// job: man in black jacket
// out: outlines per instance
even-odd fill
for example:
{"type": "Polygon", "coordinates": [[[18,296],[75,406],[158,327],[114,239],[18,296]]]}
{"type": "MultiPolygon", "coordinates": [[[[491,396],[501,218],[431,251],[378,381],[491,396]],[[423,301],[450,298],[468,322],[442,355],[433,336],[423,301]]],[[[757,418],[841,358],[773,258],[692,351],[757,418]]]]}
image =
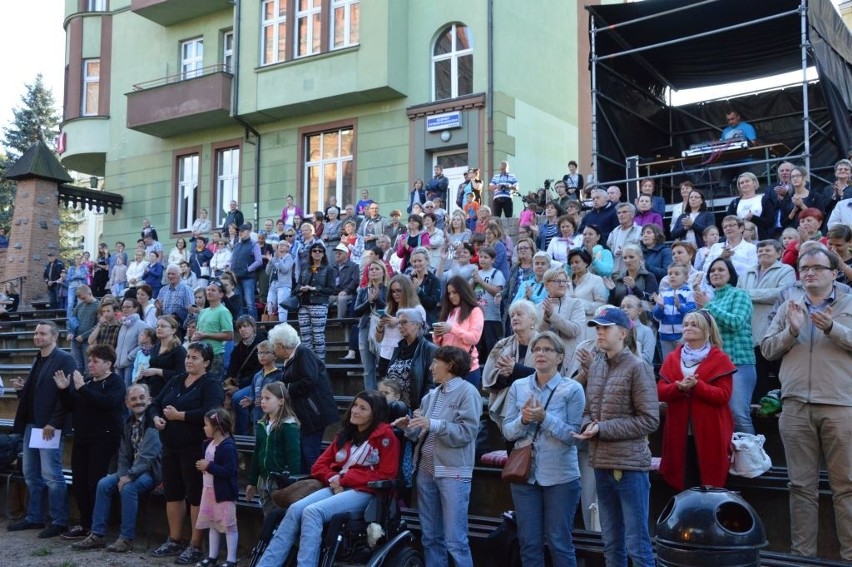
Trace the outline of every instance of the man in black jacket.
{"type": "Polygon", "coordinates": [[[231,269],[237,277],[243,297],[245,312],[255,320],[259,319],[255,303],[256,287],[256,273],[262,266],[262,257],[259,245],[251,240],[252,225],[246,223],[239,226],[239,241],[234,247],[231,257],[231,269]]]}
{"type": "Polygon", "coordinates": [[[23,519],[7,526],[9,532],[40,528],[39,538],[52,538],[67,531],[68,519],[67,489],[62,468],[63,442],[63,432],[69,425],[67,412],[59,400],[59,390],[53,378],[59,370],[70,376],[77,368],[71,355],[57,348],[58,328],[52,320],[37,323],[32,342],[39,350],[27,379],[14,378],[11,383],[19,395],[13,431],[24,436],[23,459],[23,472],[29,495],[27,514],[23,519]],[[44,505],[45,490],[47,494],[51,523],[45,528],[44,505]],[[37,434],[39,444],[50,448],[31,448],[31,438],[37,434]]]}
{"type": "Polygon", "coordinates": [[[59,281],[62,270],[66,268],[61,260],[56,259],[54,252],[48,252],[48,261],[45,265],[43,277],[47,286],[50,299],[50,309],[57,309],[61,307],[59,304],[59,294],[61,287],[59,281]]]}
{"type": "Polygon", "coordinates": [[[229,205],[229,210],[222,227],[223,234],[228,235],[228,227],[232,224],[238,227],[244,223],[244,214],[237,207],[237,202],[233,199],[229,205]]]}
{"type": "Polygon", "coordinates": [[[335,248],[336,263],[331,268],[334,279],[334,285],[335,295],[331,296],[330,301],[330,305],[337,304],[337,317],[342,318],[348,316],[348,308],[354,297],[359,284],[359,266],[349,259],[349,251],[346,245],[340,244],[335,248]]]}

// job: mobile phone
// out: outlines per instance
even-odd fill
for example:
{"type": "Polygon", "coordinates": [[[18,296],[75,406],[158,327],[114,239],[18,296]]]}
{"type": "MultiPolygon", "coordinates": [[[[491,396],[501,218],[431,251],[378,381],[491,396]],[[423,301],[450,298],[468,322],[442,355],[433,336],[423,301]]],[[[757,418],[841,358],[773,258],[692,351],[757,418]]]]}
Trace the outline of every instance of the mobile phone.
{"type": "Polygon", "coordinates": [[[384,309],[379,309],[375,312],[381,317],[382,317],[386,315],[386,310],[384,309]]]}

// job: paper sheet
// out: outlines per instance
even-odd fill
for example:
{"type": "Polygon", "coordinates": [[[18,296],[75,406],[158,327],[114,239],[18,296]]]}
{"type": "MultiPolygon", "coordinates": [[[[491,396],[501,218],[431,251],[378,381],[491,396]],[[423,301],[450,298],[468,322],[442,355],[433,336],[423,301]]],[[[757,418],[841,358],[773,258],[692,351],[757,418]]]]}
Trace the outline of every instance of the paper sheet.
{"type": "Polygon", "coordinates": [[[34,449],[58,449],[61,438],[61,431],[54,431],[54,435],[52,439],[48,441],[43,439],[43,428],[33,428],[31,431],[31,435],[29,444],[29,448],[34,449]]]}

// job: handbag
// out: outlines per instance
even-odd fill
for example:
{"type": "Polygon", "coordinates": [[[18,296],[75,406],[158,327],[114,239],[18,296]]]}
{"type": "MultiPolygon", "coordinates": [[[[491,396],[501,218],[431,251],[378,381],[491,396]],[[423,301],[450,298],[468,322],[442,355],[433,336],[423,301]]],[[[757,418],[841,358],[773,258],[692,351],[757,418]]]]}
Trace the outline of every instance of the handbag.
{"type": "Polygon", "coordinates": [[[772,465],[771,459],[763,448],[765,437],[761,435],[754,435],[745,433],[735,432],[732,437],[731,444],[731,453],[729,473],[733,475],[742,476],[748,478],[754,478],[761,475],[770,469],[772,465]]]}
{"type": "Polygon", "coordinates": [[[312,478],[308,478],[297,481],[282,489],[276,490],[271,493],[271,498],[274,504],[280,508],[287,508],[294,503],[326,486],[320,481],[312,478]]]}
{"type": "Polygon", "coordinates": [[[298,295],[292,295],[286,299],[279,304],[279,306],[286,310],[291,311],[298,310],[300,304],[298,295]]]}
{"type": "MultiPolygon", "coordinates": [[[[539,422],[536,428],[531,441],[528,445],[514,448],[509,455],[506,463],[503,467],[501,475],[502,481],[507,482],[525,484],[529,478],[534,452],[534,444],[541,428],[541,423],[539,422]]],[[[551,392],[544,407],[545,413],[555,392],[555,388],[551,392]]]]}

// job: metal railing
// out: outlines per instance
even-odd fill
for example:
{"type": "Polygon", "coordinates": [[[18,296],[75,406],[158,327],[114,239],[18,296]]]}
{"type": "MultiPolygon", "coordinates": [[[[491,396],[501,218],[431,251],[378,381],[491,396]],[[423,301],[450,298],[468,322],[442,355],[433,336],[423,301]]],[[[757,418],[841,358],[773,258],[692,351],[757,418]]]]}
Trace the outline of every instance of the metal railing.
{"type": "Polygon", "coordinates": [[[217,64],[180,73],[148,81],[135,84],[132,87],[133,91],[143,91],[149,89],[203,77],[218,73],[224,73],[231,74],[231,67],[223,64],[217,64]]]}

